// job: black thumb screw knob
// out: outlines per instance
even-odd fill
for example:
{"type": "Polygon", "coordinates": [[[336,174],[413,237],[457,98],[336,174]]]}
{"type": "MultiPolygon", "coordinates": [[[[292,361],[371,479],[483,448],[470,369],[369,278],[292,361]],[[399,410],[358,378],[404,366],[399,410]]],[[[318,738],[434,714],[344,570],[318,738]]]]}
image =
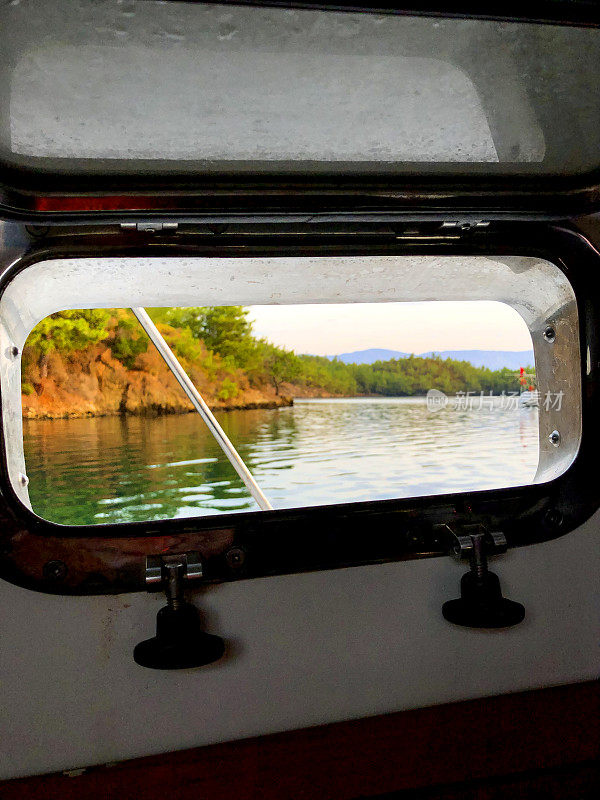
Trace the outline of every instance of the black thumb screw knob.
{"type": "Polygon", "coordinates": [[[134,661],[142,667],[163,670],[187,669],[203,666],[219,660],[224,654],[225,646],[222,638],[206,633],[202,629],[197,609],[189,603],[182,603],[176,610],[168,605],[158,610],[156,626],[156,636],[140,643],[134,648],[134,661]]]}
{"type": "Polygon", "coordinates": [[[524,605],[503,597],[498,576],[488,570],[486,550],[501,551],[506,548],[506,540],[502,534],[489,534],[477,526],[478,530],[465,536],[454,536],[453,550],[456,557],[468,556],[470,560],[470,571],[464,574],[461,580],[461,597],[448,601],[442,605],[442,613],[445,619],[452,623],[466,627],[489,629],[508,627],[521,623],[526,615],[524,605]]]}
{"type": "Polygon", "coordinates": [[[183,559],[163,563],[162,570],[164,577],[167,605],[158,610],[155,636],[138,644],[134,649],[134,661],[141,666],[153,669],[169,670],[195,668],[212,663],[220,659],[225,651],[225,644],[222,638],[205,632],[202,627],[199,613],[194,606],[183,599],[183,581],[187,562],[183,559]]]}

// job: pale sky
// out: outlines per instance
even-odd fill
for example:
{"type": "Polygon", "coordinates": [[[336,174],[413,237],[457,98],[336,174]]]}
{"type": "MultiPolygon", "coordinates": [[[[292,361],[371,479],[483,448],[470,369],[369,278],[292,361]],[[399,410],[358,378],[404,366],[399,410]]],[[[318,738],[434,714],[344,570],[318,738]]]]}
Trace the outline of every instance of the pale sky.
{"type": "Polygon", "coordinates": [[[531,338],[525,322],[515,310],[503,303],[490,301],[475,301],[453,302],[436,301],[411,303],[326,304],[251,306],[249,317],[254,323],[254,333],[277,345],[292,349],[299,353],[331,355],[373,348],[387,348],[416,354],[433,350],[468,350],[472,349],[514,351],[532,349],[531,338]]]}

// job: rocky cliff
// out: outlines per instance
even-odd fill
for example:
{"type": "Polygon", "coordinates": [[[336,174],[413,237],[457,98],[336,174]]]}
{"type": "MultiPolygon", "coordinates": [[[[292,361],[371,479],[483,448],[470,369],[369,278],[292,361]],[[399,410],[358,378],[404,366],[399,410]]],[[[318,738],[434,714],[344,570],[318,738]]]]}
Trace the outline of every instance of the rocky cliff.
{"type": "MultiPolygon", "coordinates": [[[[143,415],[182,413],[193,410],[183,391],[157,352],[152,348],[137,357],[133,368],[129,369],[113,356],[110,348],[103,343],[81,351],[65,354],[53,350],[42,361],[25,352],[23,362],[23,384],[22,405],[24,418],[56,418],[110,415],[124,413],[143,415]]],[[[209,371],[181,361],[208,405],[214,409],[229,409],[285,406],[293,403],[289,397],[275,394],[275,390],[267,384],[252,386],[244,372],[228,370],[218,363],[209,371]]]]}

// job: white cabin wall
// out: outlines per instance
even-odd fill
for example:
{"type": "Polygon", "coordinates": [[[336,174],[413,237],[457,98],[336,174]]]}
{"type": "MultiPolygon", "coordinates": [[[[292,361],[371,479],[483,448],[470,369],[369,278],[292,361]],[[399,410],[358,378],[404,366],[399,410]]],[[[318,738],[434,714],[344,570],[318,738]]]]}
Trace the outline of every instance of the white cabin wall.
{"type": "Polygon", "coordinates": [[[442,620],[441,603],[458,594],[459,579],[465,567],[445,558],[244,581],[214,587],[195,597],[206,614],[207,628],[226,637],[232,651],[228,660],[196,670],[157,673],[137,666],[131,656],[135,643],[153,634],[155,613],[162,603],[161,596],[140,593],[107,597],[59,597],[34,593],[0,582],[0,779],[96,764],[387,712],[596,678],[600,667],[598,601],[600,570],[600,517],[599,513],[578,531],[555,541],[513,551],[492,561],[507,596],[526,604],[527,620],[511,630],[487,632],[457,628],[442,620]]]}

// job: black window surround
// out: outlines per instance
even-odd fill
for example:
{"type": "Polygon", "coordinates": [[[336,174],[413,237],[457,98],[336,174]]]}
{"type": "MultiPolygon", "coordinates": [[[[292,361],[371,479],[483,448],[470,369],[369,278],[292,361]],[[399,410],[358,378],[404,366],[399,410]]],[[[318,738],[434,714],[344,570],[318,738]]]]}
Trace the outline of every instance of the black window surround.
{"type": "Polygon", "coordinates": [[[480,523],[504,532],[511,548],[546,540],[572,531],[594,512],[600,503],[593,475],[598,439],[598,372],[600,368],[599,313],[593,302],[598,290],[596,275],[600,259],[594,245],[573,226],[508,221],[470,230],[451,229],[441,221],[371,228],[363,224],[342,232],[301,232],[292,224],[288,231],[251,231],[248,225],[220,234],[189,226],[166,232],[124,231],[111,225],[77,233],[57,227],[34,233],[12,222],[2,227],[3,289],[16,273],[40,261],[60,257],[170,255],[267,255],[347,255],[416,254],[469,255],[530,255],[550,260],[564,271],[575,292],[579,314],[582,394],[582,439],[576,458],[564,474],[547,483],[509,489],[284,511],[261,512],[195,519],[84,528],[55,525],[37,518],[18,501],[7,474],[4,452],[0,477],[2,497],[1,575],[20,586],[56,593],[110,593],[143,589],[146,556],[167,552],[199,552],[204,563],[204,580],[210,582],[442,555],[448,548],[439,525],[480,523]]]}

